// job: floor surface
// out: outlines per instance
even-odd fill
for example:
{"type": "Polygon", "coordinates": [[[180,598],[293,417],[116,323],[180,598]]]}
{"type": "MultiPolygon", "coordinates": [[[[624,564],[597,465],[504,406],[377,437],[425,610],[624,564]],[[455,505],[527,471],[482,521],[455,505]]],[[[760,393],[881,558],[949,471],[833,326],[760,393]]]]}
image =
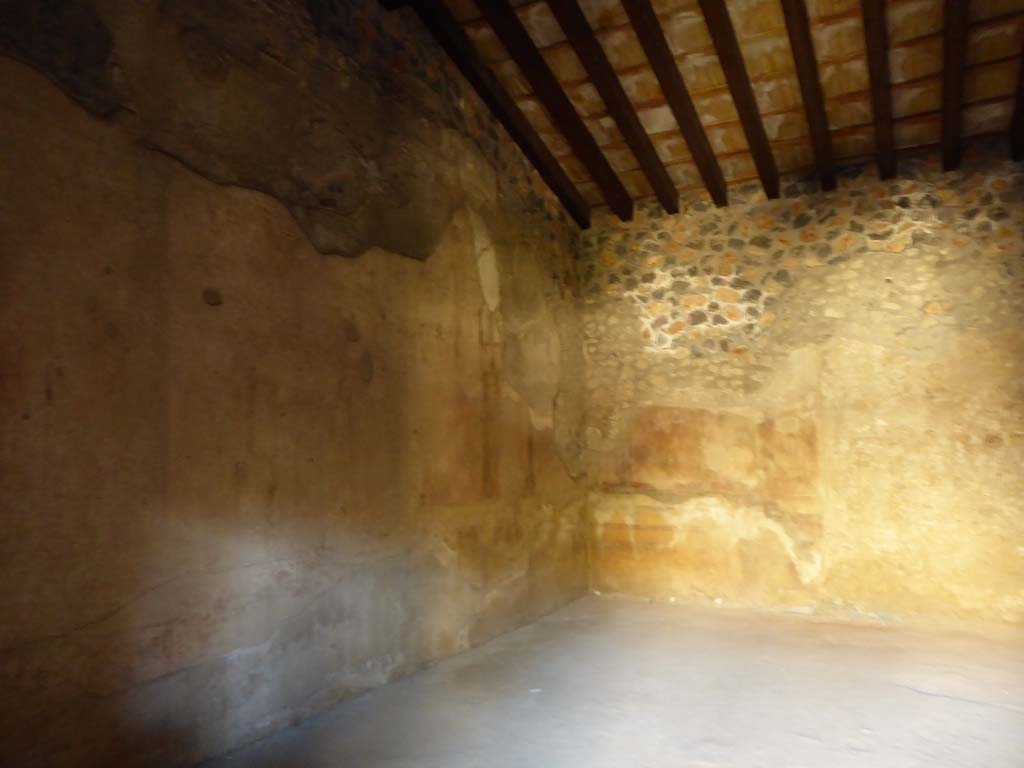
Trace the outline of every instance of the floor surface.
{"type": "Polygon", "coordinates": [[[989,637],[968,633],[929,632],[892,625],[843,625],[792,615],[755,615],[590,596],[542,620],[411,677],[349,700],[315,719],[210,764],[210,768],[424,768],[758,768],[917,768],[1024,768],[1024,643],[1019,633],[989,637]]]}

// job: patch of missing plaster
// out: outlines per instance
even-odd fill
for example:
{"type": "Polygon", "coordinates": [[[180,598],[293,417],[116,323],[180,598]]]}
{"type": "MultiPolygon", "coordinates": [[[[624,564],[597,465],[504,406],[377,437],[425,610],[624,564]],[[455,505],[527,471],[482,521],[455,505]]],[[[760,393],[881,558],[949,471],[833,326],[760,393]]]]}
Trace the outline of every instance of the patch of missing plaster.
{"type": "Polygon", "coordinates": [[[495,312],[500,304],[500,279],[494,247],[490,235],[485,224],[478,214],[471,210],[469,214],[473,232],[474,244],[474,250],[477,255],[477,268],[482,292],[486,305],[491,312],[495,312]]]}

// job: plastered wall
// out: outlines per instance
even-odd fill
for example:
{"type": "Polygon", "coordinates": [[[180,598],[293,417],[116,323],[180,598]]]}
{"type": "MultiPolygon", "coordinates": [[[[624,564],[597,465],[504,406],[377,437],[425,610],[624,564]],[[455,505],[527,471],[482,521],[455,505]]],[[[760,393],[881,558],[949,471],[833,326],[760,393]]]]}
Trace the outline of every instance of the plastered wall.
{"type": "Polygon", "coordinates": [[[0,536],[0,764],[24,766],[190,765],[315,713],[336,701],[521,625],[583,593],[587,587],[582,455],[582,348],[572,290],[572,234],[477,110],[451,111],[460,98],[441,63],[403,74],[398,63],[437,54],[409,30],[399,57],[377,3],[347,4],[350,40],[321,37],[294,3],[241,4],[223,18],[209,4],[69,4],[44,27],[70,47],[91,40],[77,60],[47,58],[49,47],[0,58],[0,333],[2,341],[0,536]]]}
{"type": "Polygon", "coordinates": [[[593,588],[650,597],[855,614],[1021,622],[1024,618],[1024,222],[1024,174],[998,143],[975,146],[962,171],[942,174],[933,155],[902,159],[898,179],[881,183],[870,166],[847,169],[835,193],[818,193],[813,180],[785,183],[783,199],[768,202],[754,184],[730,191],[733,203],[723,210],[696,200],[685,214],[667,218],[651,205],[628,226],[607,220],[584,237],[583,258],[593,588]]]}

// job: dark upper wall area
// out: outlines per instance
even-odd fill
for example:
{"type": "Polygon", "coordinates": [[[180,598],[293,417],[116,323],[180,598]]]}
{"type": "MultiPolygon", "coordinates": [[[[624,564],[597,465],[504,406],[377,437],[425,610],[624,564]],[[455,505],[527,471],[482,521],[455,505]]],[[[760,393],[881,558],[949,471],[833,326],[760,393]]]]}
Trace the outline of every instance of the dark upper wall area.
{"type": "Polygon", "coordinates": [[[0,5],[0,52],[36,67],[93,114],[128,124],[140,144],[165,153],[215,182],[259,190],[282,200],[321,253],[356,256],[374,245],[421,260],[430,254],[452,212],[482,184],[498,184],[509,207],[540,212],[556,226],[570,226],[560,207],[412,15],[384,13],[373,0],[340,3],[279,0],[250,4],[237,0],[128,3],[82,0],[55,3],[9,0],[0,5]],[[468,168],[455,161],[452,133],[472,139],[490,169],[468,168]]]}

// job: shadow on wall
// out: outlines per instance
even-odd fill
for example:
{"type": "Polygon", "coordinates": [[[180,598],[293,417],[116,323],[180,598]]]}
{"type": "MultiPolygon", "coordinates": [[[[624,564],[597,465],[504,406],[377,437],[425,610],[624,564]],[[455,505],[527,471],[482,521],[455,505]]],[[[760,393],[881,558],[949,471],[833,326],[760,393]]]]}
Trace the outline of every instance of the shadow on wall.
{"type": "Polygon", "coordinates": [[[133,147],[112,127],[87,116],[27,67],[1,60],[5,141],[19,150],[0,161],[0,193],[12,210],[1,221],[4,338],[3,445],[0,642],[3,649],[0,763],[23,765],[184,765],[249,741],[324,708],[340,697],[390,680],[557,607],[586,588],[581,493],[561,463],[548,426],[534,427],[528,402],[506,383],[502,336],[481,343],[482,295],[468,217],[458,215],[427,264],[376,251],[355,260],[327,259],[314,251],[280,204],[257,193],[214,186],[155,153],[133,147]]]}

